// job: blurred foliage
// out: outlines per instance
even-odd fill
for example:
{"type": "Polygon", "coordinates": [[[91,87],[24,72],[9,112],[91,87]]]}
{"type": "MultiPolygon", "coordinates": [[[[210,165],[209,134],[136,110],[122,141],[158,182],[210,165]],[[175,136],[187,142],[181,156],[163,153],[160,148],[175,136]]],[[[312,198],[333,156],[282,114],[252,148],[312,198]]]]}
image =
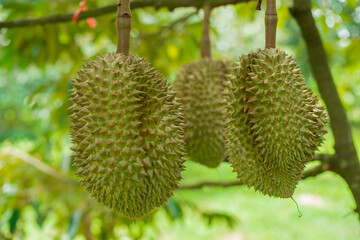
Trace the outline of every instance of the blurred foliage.
{"type": "MultiPolygon", "coordinates": [[[[116,34],[114,24],[115,13],[97,17],[98,26],[91,30],[84,20],[76,24],[66,23],[11,29],[0,29],[0,217],[0,239],[120,239],[170,239],[163,235],[164,221],[176,224],[186,218],[189,211],[199,216],[213,228],[217,224],[229,230],[243,221],[225,212],[202,208],[179,193],[157,212],[135,223],[103,207],[93,200],[77,185],[71,165],[69,131],[67,118],[69,79],[73,78],[84,61],[98,54],[115,50],[116,34]],[[61,178],[54,177],[52,171],[58,172],[61,178]]],[[[133,20],[131,53],[145,57],[171,81],[181,65],[200,58],[200,44],[203,12],[194,8],[181,8],[170,12],[166,9],[145,8],[133,11],[133,20]]],[[[326,48],[334,77],[341,97],[354,128],[360,126],[360,4],[355,0],[313,0],[313,11],[326,48]]],[[[251,2],[230,6],[219,7],[213,10],[211,22],[211,35],[214,58],[234,60],[239,56],[264,45],[263,12],[254,11],[256,3],[251,2]]],[[[15,0],[0,0],[0,21],[17,18],[34,17],[73,12],[78,8],[78,1],[15,0]]],[[[316,91],[316,85],[312,77],[305,46],[298,28],[288,11],[291,1],[279,1],[279,13],[278,46],[295,55],[301,65],[310,86],[316,91]]],[[[115,2],[108,0],[88,0],[87,8],[99,7],[115,2]]],[[[331,144],[321,149],[331,152],[331,144]]],[[[327,141],[332,142],[330,134],[327,141]]]]}

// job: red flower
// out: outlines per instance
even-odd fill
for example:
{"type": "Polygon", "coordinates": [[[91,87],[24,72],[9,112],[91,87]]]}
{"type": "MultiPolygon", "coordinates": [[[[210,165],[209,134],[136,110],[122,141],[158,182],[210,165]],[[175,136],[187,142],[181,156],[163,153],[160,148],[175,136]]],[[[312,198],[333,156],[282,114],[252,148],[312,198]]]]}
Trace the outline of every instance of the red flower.
{"type": "MultiPolygon", "coordinates": [[[[82,0],[79,5],[78,11],[77,9],[75,12],[72,18],[72,22],[76,23],[77,22],[81,12],[86,10],[86,0],[82,0]]],[[[89,27],[91,28],[95,28],[97,26],[97,22],[95,18],[87,18],[86,21],[89,27]]]]}

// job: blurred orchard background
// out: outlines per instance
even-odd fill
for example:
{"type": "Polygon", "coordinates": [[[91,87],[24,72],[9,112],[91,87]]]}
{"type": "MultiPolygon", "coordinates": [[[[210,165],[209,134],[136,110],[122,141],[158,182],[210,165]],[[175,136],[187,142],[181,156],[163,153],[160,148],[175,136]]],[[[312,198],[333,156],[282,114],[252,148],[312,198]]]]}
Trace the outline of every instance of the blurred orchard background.
{"type": "MultiPolygon", "coordinates": [[[[70,87],[70,81],[84,62],[98,54],[116,51],[115,11],[96,17],[97,26],[92,28],[82,19],[78,23],[66,22],[14,28],[0,27],[0,239],[116,239],[127,240],[131,239],[244,240],[288,239],[325,240],[339,239],[346,240],[360,239],[359,216],[355,213],[356,204],[347,183],[338,175],[329,171],[300,182],[294,195],[302,214],[300,218],[295,203],[290,199],[278,199],[267,197],[241,186],[224,187],[206,186],[199,188],[177,190],[172,198],[157,211],[143,219],[131,221],[97,203],[78,185],[71,162],[68,113],[69,104],[67,91],[70,87]]],[[[145,57],[171,81],[181,66],[199,58],[203,11],[194,7],[180,7],[171,11],[165,7],[167,1],[147,1],[160,4],[156,6],[133,9],[133,20],[131,53],[145,57]]],[[[360,3],[355,0],[312,0],[312,13],[323,41],[334,81],[352,127],[354,142],[359,154],[360,149],[360,3]]],[[[264,11],[255,11],[256,1],[238,1],[238,4],[220,6],[213,9],[211,20],[211,34],[213,58],[236,61],[239,56],[257,48],[264,48],[264,11]]],[[[278,46],[294,56],[300,64],[309,86],[317,93],[318,89],[309,64],[307,50],[298,25],[289,11],[294,1],[278,1],[278,46]]],[[[54,14],[74,13],[78,8],[80,1],[14,0],[0,0],[0,21],[21,18],[36,18],[54,14]]],[[[228,163],[222,163],[218,169],[212,170],[192,162],[186,162],[187,169],[183,173],[183,186],[206,181],[224,182],[237,180],[228,163]]],[[[319,153],[334,154],[334,138],[329,125],[329,131],[319,153]]],[[[87,8],[92,9],[116,3],[116,0],[87,0],[87,8]]],[[[313,162],[309,167],[315,166],[320,162],[313,162]]]]}

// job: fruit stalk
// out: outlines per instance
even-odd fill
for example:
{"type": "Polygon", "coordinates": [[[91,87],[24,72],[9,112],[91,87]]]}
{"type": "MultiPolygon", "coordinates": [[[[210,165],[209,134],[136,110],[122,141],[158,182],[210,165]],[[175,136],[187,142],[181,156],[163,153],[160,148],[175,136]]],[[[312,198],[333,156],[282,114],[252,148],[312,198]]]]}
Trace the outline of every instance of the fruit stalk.
{"type": "Polygon", "coordinates": [[[265,16],[265,48],[269,49],[272,48],[276,48],[276,31],[278,19],[276,7],[276,0],[268,0],[267,2],[267,6],[265,16]]]}
{"type": "Polygon", "coordinates": [[[117,6],[116,24],[117,36],[117,53],[121,53],[125,55],[125,56],[129,56],[130,42],[130,34],[132,23],[130,5],[130,0],[119,0],[117,6]]]}
{"type": "Polygon", "coordinates": [[[210,23],[210,19],[211,11],[212,7],[208,4],[204,5],[204,13],[203,26],[202,45],[201,52],[202,50],[202,58],[211,58],[211,45],[209,33],[210,23]]]}

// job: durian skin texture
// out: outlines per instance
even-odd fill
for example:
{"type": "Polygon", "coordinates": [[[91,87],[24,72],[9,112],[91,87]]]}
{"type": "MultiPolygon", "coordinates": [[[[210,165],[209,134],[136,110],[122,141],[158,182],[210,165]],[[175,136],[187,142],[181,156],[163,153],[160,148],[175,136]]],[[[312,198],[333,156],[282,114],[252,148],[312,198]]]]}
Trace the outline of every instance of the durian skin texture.
{"type": "Polygon", "coordinates": [[[326,132],[325,126],[327,122],[325,108],[317,104],[319,100],[306,85],[299,66],[294,60],[292,56],[287,55],[284,51],[277,49],[259,49],[241,57],[233,70],[233,74],[229,75],[224,94],[227,103],[225,108],[226,124],[225,130],[229,159],[240,181],[267,195],[284,198],[292,196],[298,182],[302,176],[302,172],[306,163],[313,159],[315,150],[321,143],[326,132]]]}
{"type": "Polygon", "coordinates": [[[193,62],[182,67],[179,72],[174,81],[174,89],[177,93],[180,103],[184,105],[185,127],[186,154],[190,160],[200,163],[208,167],[213,168],[217,167],[224,159],[226,155],[224,125],[223,115],[224,105],[222,93],[224,89],[224,84],[226,80],[226,74],[230,73],[231,67],[230,63],[224,61],[208,59],[208,58],[193,62]]]}
{"type": "Polygon", "coordinates": [[[180,105],[176,102],[175,95],[168,83],[159,72],[152,67],[146,60],[137,56],[126,57],[122,54],[108,53],[86,63],[72,82],[73,89],[71,93],[71,132],[74,154],[73,166],[78,167],[77,174],[81,183],[92,196],[105,205],[116,210],[129,218],[135,219],[144,216],[167,201],[181,180],[181,172],[184,168],[183,159],[184,144],[183,119],[181,115],[180,105]]]}

